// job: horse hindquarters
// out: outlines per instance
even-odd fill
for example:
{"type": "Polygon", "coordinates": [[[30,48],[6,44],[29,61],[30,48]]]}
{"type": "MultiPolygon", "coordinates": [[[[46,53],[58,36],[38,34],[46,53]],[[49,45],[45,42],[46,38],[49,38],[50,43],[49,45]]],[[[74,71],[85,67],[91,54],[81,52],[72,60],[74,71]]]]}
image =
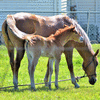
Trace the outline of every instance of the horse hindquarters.
{"type": "Polygon", "coordinates": [[[7,20],[5,20],[2,26],[2,33],[6,47],[7,47],[8,53],[10,59],[10,63],[13,74],[14,72],[14,47],[9,37],[7,27],[8,27],[6,21],[7,20]]]}
{"type": "Polygon", "coordinates": [[[15,91],[17,88],[18,90],[18,72],[20,65],[20,63],[23,57],[25,52],[24,45],[24,41],[21,40],[15,36],[13,34],[9,29],[8,27],[8,34],[11,42],[16,49],[17,51],[16,58],[14,62],[13,69],[13,82],[15,91]]]}
{"type": "Polygon", "coordinates": [[[25,52],[24,47],[24,41],[22,41],[15,37],[11,31],[9,29],[6,21],[6,19],[2,25],[2,32],[4,39],[8,52],[9,55],[11,68],[13,73],[13,77],[14,89],[17,89],[18,87],[18,70],[20,66],[20,63],[24,55],[24,50],[25,52]],[[17,49],[17,53],[15,63],[14,60],[14,45],[17,49]]]}

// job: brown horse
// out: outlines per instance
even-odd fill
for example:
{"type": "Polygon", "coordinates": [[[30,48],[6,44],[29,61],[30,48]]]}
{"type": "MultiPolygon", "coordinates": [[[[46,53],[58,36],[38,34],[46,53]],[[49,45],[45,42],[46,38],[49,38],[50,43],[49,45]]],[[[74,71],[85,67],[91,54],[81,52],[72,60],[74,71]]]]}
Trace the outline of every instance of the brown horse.
{"type": "MultiPolygon", "coordinates": [[[[70,26],[71,24],[74,25],[76,30],[80,32],[84,39],[83,43],[79,43],[74,41],[70,41],[64,45],[65,49],[64,48],[64,52],[70,73],[72,82],[75,86],[77,89],[79,86],[75,80],[75,76],[73,70],[72,56],[73,52],[73,48],[76,48],[79,53],[82,57],[84,61],[83,63],[83,67],[89,79],[90,84],[94,85],[93,84],[96,82],[96,67],[98,64],[97,56],[99,51],[100,50],[97,50],[96,54],[91,47],[91,43],[90,43],[89,39],[84,31],[78,23],[74,20],[65,15],[59,15],[50,17],[46,17],[35,15],[28,13],[19,13],[12,15],[13,17],[13,19],[10,19],[9,17],[9,21],[11,21],[11,26],[12,24],[12,20],[15,20],[15,27],[12,29],[10,29],[7,23],[7,18],[4,22],[2,26],[2,33],[4,37],[5,43],[8,50],[8,53],[10,58],[10,62],[13,74],[13,78],[14,88],[17,89],[18,87],[18,72],[20,65],[20,63],[24,55],[25,50],[24,49],[24,45],[25,41],[22,39],[20,39],[24,37],[20,35],[20,31],[22,34],[23,32],[31,34],[37,31],[38,35],[40,35],[46,37],[53,33],[60,28],[63,28],[65,24],[70,26]],[[17,52],[16,58],[14,62],[14,47],[16,48],[17,52]],[[16,31],[16,26],[19,30],[19,32],[17,34],[16,31]]],[[[47,72],[45,76],[45,82],[49,81],[48,80],[49,70],[48,71],[49,65],[48,63],[47,72]]]]}
{"type": "MultiPolygon", "coordinates": [[[[73,40],[78,42],[82,42],[81,41],[82,38],[80,34],[75,31],[75,27],[73,26],[67,26],[63,29],[61,29],[57,30],[55,34],[54,35],[50,35],[50,36],[46,38],[39,35],[29,34],[28,35],[24,34],[23,35],[23,39],[26,40],[26,46],[25,44],[28,60],[28,66],[29,72],[31,83],[31,89],[35,90],[34,75],[35,68],[38,62],[38,60],[40,57],[41,56],[49,57],[49,76],[50,74],[49,83],[49,89],[51,89],[51,78],[53,70],[53,61],[55,61],[55,72],[56,76],[55,77],[55,85],[57,89],[58,87],[58,76],[59,64],[61,57],[62,52],[64,52],[64,46],[69,40],[73,40]]],[[[13,18],[10,14],[8,17],[9,18],[13,18]]],[[[11,21],[7,20],[8,25],[10,25],[9,22],[11,21]]],[[[12,24],[11,26],[10,29],[14,28],[12,24]]],[[[16,32],[18,33],[17,30],[16,32]]]]}

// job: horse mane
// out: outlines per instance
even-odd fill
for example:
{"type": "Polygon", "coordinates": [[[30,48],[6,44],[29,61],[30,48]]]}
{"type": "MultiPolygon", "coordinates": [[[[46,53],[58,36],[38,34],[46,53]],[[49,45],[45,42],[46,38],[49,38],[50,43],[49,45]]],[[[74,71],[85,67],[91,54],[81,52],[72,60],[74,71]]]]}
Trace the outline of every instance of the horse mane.
{"type": "Polygon", "coordinates": [[[81,34],[83,36],[85,44],[86,45],[88,46],[90,50],[92,49],[91,46],[91,44],[89,39],[86,33],[78,23],[76,20],[70,18],[70,20],[73,25],[74,27],[75,25],[75,30],[81,34]]]}

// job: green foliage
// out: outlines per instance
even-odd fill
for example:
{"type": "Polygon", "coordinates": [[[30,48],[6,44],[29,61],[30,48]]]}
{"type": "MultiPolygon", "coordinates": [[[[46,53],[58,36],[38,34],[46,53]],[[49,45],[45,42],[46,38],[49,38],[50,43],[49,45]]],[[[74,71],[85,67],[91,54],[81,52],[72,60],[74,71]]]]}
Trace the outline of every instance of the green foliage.
{"type": "MultiPolygon", "coordinates": [[[[44,86],[44,84],[40,85],[36,85],[36,87],[37,91],[33,92],[31,91],[30,86],[25,86],[21,87],[20,85],[19,90],[15,91],[14,92],[13,87],[11,88],[1,89],[0,92],[0,99],[3,100],[23,100],[21,99],[28,100],[64,100],[68,99],[69,100],[100,100],[100,63],[99,64],[97,68],[97,77],[98,81],[94,84],[96,85],[90,85],[88,81],[88,78],[84,78],[79,80],[78,85],[79,83],[80,87],[81,88],[75,89],[73,84],[69,81],[59,82],[59,89],[57,90],[54,85],[54,83],[52,83],[52,89],[50,92],[49,88],[44,86]]],[[[3,87],[9,86],[13,86],[13,77],[11,69],[9,62],[9,58],[7,52],[7,50],[5,46],[1,45],[0,48],[0,88],[3,87]]],[[[48,59],[49,58],[41,57],[39,60],[38,64],[35,71],[35,83],[42,83],[44,82],[44,78],[46,71],[47,67],[46,67],[48,59]]],[[[25,84],[29,84],[30,82],[28,71],[28,63],[26,53],[21,63],[21,66],[19,70],[19,85],[25,84]]],[[[79,54],[76,50],[74,50],[73,61],[75,76],[80,76],[84,74],[84,72],[82,69],[82,64],[83,60],[79,54]]],[[[62,54],[62,57],[59,68],[59,80],[68,79],[70,78],[70,74],[68,69],[64,54],[62,54]]],[[[93,44],[92,47],[95,52],[99,48],[100,50],[100,44],[93,44]]],[[[52,79],[53,82],[55,79],[55,72],[53,72],[52,79]]],[[[100,52],[98,56],[98,61],[100,62],[100,52]]]]}

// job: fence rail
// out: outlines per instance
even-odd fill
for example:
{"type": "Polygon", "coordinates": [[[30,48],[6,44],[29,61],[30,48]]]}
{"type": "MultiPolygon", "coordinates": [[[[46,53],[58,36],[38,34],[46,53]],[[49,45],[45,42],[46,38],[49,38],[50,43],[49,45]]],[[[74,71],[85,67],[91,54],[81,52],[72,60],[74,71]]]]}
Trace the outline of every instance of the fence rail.
{"type": "Polygon", "coordinates": [[[13,10],[0,10],[0,12],[27,12],[40,13],[85,13],[83,14],[87,13],[96,14],[100,14],[100,11],[65,11],[67,12],[63,11],[60,12],[56,11],[58,12],[46,11],[40,11],[36,10],[38,11],[28,10],[23,11],[25,10],[15,10],[17,11],[13,10]]]}

